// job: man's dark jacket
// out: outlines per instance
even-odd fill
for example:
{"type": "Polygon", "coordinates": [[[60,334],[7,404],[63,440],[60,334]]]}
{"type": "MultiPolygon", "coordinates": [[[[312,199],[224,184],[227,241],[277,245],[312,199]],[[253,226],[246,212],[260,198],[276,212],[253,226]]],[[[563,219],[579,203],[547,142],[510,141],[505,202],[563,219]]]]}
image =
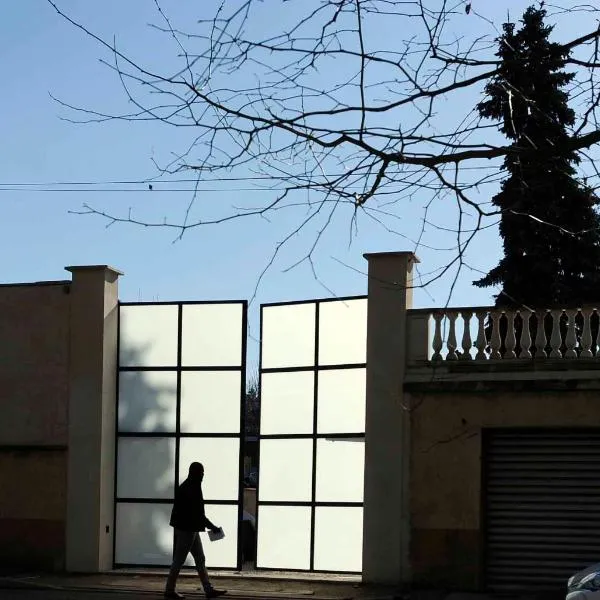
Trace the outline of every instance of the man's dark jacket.
{"type": "Polygon", "coordinates": [[[206,527],[214,528],[214,525],[206,518],[201,482],[188,478],[176,489],[174,503],[170,521],[170,525],[175,528],[183,531],[196,532],[204,532],[206,527]]]}

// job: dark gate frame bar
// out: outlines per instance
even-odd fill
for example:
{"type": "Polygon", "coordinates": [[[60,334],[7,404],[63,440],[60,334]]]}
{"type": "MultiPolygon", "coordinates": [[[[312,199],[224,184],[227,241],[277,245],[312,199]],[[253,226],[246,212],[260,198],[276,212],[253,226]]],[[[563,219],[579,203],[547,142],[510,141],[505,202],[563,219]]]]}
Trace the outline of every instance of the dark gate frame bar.
{"type": "Polygon", "coordinates": [[[311,517],[310,525],[311,529],[310,534],[310,548],[309,571],[315,571],[314,560],[315,538],[315,508],[314,504],[316,499],[317,452],[317,441],[316,437],[318,420],[318,372],[317,367],[319,363],[319,338],[318,334],[320,322],[320,303],[315,303],[315,337],[314,360],[315,369],[314,372],[313,395],[313,414],[312,447],[312,470],[311,493],[311,517]]]}

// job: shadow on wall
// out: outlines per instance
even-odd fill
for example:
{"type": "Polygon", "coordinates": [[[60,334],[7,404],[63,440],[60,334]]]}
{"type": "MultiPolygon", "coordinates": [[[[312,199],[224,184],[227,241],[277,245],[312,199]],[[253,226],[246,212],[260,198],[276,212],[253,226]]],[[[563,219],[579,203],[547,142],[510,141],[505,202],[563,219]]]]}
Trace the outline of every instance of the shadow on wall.
{"type": "Polygon", "coordinates": [[[132,365],[126,370],[121,370],[119,376],[116,497],[115,534],[115,565],[148,565],[161,566],[170,564],[173,536],[169,521],[174,492],[176,465],[177,375],[176,370],[135,370],[135,365],[143,365],[147,348],[120,347],[120,365],[132,365]]]}

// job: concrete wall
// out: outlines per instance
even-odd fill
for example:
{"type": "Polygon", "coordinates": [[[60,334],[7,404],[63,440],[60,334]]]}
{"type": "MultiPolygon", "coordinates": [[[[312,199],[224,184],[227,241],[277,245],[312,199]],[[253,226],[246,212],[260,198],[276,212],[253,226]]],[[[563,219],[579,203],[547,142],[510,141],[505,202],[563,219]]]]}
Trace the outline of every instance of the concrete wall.
{"type": "Polygon", "coordinates": [[[466,386],[461,391],[439,392],[413,390],[407,398],[411,416],[411,537],[411,561],[413,582],[417,585],[468,590],[480,589],[483,584],[482,477],[482,429],[504,427],[587,427],[600,420],[600,404],[597,391],[590,389],[554,389],[546,385],[537,389],[518,389],[518,384],[507,385],[496,382],[466,386]]]}
{"type": "Polygon", "coordinates": [[[0,445],[67,445],[67,413],[69,386],[69,282],[50,285],[30,285],[0,286],[0,415],[0,445]]]}
{"type": "Polygon", "coordinates": [[[60,570],[64,568],[65,548],[66,464],[66,454],[65,450],[43,449],[14,449],[0,449],[0,480],[2,484],[0,491],[0,565],[11,570],[60,570]]]}
{"type": "Polygon", "coordinates": [[[67,267],[73,274],[70,315],[70,371],[68,453],[67,479],[66,569],[73,572],[93,572],[110,570],[113,564],[113,540],[116,402],[117,368],[118,280],[119,272],[104,265],[67,267]]]}
{"type": "Polygon", "coordinates": [[[404,392],[403,385],[406,361],[407,311],[412,305],[412,273],[418,258],[410,252],[366,254],[369,266],[368,275],[367,355],[366,392],[363,542],[363,580],[368,583],[394,585],[410,580],[409,529],[409,476],[410,422],[409,415],[404,409],[404,392]]]}
{"type": "Polygon", "coordinates": [[[67,444],[69,384],[69,281],[44,284],[0,286],[0,483],[0,563],[10,568],[43,569],[60,569],[64,567],[65,548],[67,444]]]}
{"type": "Polygon", "coordinates": [[[116,411],[118,293],[118,272],[104,265],[67,268],[73,273],[73,281],[7,285],[0,286],[0,529],[0,565],[29,569],[62,569],[92,572],[112,568],[112,529],[114,505],[114,439],[116,411]]]}

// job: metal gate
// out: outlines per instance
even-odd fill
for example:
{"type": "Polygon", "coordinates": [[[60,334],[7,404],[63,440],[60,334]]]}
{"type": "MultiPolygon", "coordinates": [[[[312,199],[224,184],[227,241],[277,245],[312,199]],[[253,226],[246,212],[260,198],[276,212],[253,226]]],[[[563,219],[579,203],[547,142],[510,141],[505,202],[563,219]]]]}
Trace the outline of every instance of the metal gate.
{"type": "Polygon", "coordinates": [[[564,588],[569,577],[579,570],[600,560],[600,430],[539,430],[487,430],[485,438],[486,578],[487,587],[492,591],[529,590],[543,591],[564,588]]]}
{"type": "Polygon", "coordinates": [[[203,487],[208,518],[225,528],[226,538],[216,544],[204,543],[208,566],[214,568],[240,568],[241,562],[238,526],[241,521],[242,501],[241,481],[243,465],[241,436],[244,430],[244,415],[247,305],[245,301],[224,302],[122,303],[119,310],[119,362],[115,500],[115,566],[166,566],[171,562],[173,534],[169,521],[175,487],[185,478],[191,461],[203,462],[206,472],[203,487]]]}
{"type": "Polygon", "coordinates": [[[353,298],[261,305],[261,324],[260,389],[261,393],[257,531],[257,568],[314,571],[359,573],[362,569],[362,545],[367,303],[366,296],[353,298]]]}

